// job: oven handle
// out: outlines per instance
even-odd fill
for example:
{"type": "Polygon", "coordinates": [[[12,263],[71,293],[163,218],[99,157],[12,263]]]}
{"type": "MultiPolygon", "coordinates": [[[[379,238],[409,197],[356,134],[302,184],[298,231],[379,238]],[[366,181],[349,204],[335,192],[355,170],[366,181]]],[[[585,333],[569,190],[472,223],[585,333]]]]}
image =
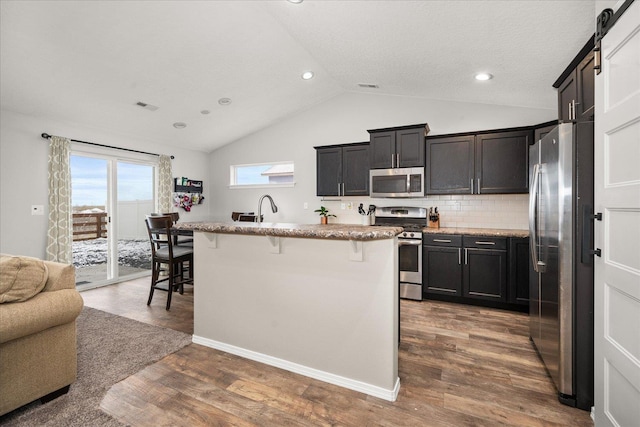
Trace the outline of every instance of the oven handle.
{"type": "Polygon", "coordinates": [[[420,246],[422,245],[422,241],[420,240],[406,240],[402,239],[404,240],[398,240],[398,246],[420,246]]]}

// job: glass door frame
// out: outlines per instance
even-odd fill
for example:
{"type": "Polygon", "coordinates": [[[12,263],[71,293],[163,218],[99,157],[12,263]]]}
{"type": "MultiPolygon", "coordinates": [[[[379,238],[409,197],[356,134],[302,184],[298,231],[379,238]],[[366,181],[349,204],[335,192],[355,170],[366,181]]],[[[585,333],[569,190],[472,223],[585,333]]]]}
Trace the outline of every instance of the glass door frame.
{"type": "MultiPolygon", "coordinates": [[[[107,212],[107,275],[106,279],[75,286],[78,291],[86,290],[147,276],[151,275],[151,270],[127,275],[123,277],[119,277],[118,258],[118,240],[115,232],[118,228],[119,217],[117,213],[118,191],[117,166],[119,162],[149,166],[153,168],[153,187],[152,192],[154,209],[157,210],[158,196],[158,163],[159,159],[157,156],[134,153],[123,154],[120,150],[91,146],[85,144],[72,142],[70,152],[71,156],[89,157],[106,161],[107,169],[107,197],[105,208],[107,212]]],[[[73,184],[73,175],[71,179],[73,184]]]]}

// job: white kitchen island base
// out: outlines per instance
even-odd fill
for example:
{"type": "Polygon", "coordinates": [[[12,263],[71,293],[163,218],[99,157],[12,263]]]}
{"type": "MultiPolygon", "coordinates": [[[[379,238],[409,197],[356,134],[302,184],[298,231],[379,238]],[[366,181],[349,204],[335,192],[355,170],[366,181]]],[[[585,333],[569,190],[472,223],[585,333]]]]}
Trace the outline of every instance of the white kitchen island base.
{"type": "Polygon", "coordinates": [[[194,331],[193,342],[391,401],[396,399],[400,385],[398,375],[398,340],[399,312],[396,238],[361,241],[212,233],[195,230],[194,236],[195,265],[194,310],[194,331]]]}

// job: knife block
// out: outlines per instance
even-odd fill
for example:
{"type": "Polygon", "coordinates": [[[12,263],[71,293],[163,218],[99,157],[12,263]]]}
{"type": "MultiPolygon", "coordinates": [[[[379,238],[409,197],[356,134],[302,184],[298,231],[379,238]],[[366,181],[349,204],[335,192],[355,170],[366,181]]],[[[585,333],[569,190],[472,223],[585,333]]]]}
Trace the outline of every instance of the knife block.
{"type": "Polygon", "coordinates": [[[439,216],[438,219],[434,221],[433,221],[429,219],[427,222],[427,227],[430,228],[440,228],[439,221],[439,216]]]}

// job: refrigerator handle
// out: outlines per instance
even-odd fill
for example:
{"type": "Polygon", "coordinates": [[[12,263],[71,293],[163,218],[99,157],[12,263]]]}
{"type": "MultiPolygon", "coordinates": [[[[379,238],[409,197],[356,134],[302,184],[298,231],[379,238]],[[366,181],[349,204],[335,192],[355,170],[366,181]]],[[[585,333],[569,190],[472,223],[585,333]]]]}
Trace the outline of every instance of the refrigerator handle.
{"type": "Polygon", "coordinates": [[[532,176],[533,180],[530,190],[529,199],[529,218],[530,250],[534,271],[539,272],[538,267],[537,238],[538,240],[536,222],[536,215],[538,199],[538,188],[540,169],[540,164],[535,164],[534,167],[532,176]]]}

